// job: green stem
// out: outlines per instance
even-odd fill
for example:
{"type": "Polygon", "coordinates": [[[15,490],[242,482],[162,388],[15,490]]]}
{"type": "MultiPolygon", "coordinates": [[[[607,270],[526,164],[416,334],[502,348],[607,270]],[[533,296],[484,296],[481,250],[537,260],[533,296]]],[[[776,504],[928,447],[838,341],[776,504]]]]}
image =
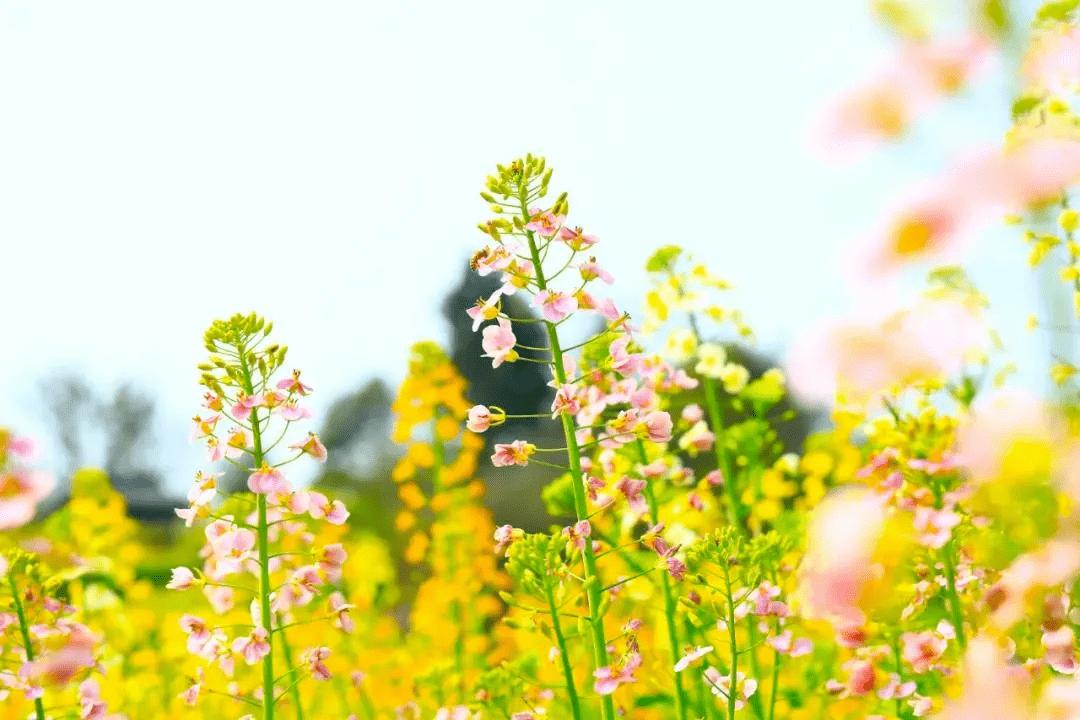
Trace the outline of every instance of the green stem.
{"type": "MultiPolygon", "coordinates": [[[[781,652],[774,650],[774,662],[772,670],[771,691],[768,716],[768,720],[774,720],[776,704],[779,692],[779,677],[783,655],[781,652]]],[[[781,631],[780,619],[776,617],[774,626],[776,634],[779,635],[781,631]]]]}
{"type": "Polygon", "coordinates": [[[729,568],[725,565],[724,569],[727,606],[727,624],[729,644],[729,650],[731,657],[729,673],[729,685],[727,694],[728,720],[734,720],[736,712],[736,700],[738,693],[737,683],[738,663],[738,652],[736,628],[735,606],[729,568]]]}
{"type": "MultiPolygon", "coordinates": [[[[698,673],[699,701],[704,710],[705,717],[709,720],[718,720],[717,709],[711,682],[707,681],[703,673],[698,673]]],[[[706,633],[703,629],[696,631],[697,641],[702,646],[710,644],[706,633]]],[[[695,628],[687,621],[686,632],[687,637],[691,638],[695,636],[695,628]]]]}
{"type": "MultiPolygon", "coordinates": [[[[267,519],[267,499],[265,494],[258,494],[256,499],[257,507],[257,525],[259,576],[260,625],[266,632],[266,640],[271,650],[262,658],[263,694],[262,700],[263,720],[273,720],[275,696],[274,686],[273,647],[272,620],[270,603],[271,585],[269,562],[269,527],[267,519]]],[[[261,427],[257,408],[253,408],[249,420],[252,426],[253,446],[252,456],[256,469],[261,467],[265,459],[262,446],[261,427]]],[[[239,357],[245,392],[249,395],[255,394],[245,348],[239,347],[239,357]]]]}
{"type": "MultiPolygon", "coordinates": [[[[458,689],[458,702],[464,704],[466,698],[465,635],[464,610],[460,598],[455,598],[451,605],[451,617],[457,632],[454,644],[454,655],[458,689]]],[[[431,426],[434,461],[432,468],[432,496],[443,491],[442,483],[446,456],[445,444],[438,434],[438,422],[442,414],[440,408],[436,408],[431,426]]],[[[447,554],[447,571],[452,581],[456,572],[452,548],[447,554]]]]}
{"type": "Polygon", "coordinates": [[[735,528],[742,529],[740,518],[742,514],[734,470],[725,442],[725,429],[722,411],[719,401],[715,379],[706,375],[703,380],[709,423],[714,434],[714,450],[718,469],[724,474],[723,481],[725,491],[728,497],[727,510],[728,523],[735,528]]]}
{"type": "MultiPolygon", "coordinates": [[[[609,664],[601,607],[602,601],[602,592],[597,570],[595,555],[591,541],[586,541],[582,551],[586,591],[588,603],[592,638],[594,670],[609,664]]],[[[576,516],[579,521],[587,519],[589,513],[586,499],[579,447],[572,418],[562,413],[561,418],[567,449],[576,516]]],[[[545,320],[555,379],[560,385],[566,383],[567,378],[562,350],[555,324],[545,320]]],[[[537,287],[542,291],[547,289],[541,258],[532,232],[527,230],[526,235],[533,263],[537,287]]],[[[601,700],[601,720],[615,720],[614,702],[610,695],[602,695],[601,700]]],[[[528,223],[527,188],[523,186],[519,191],[519,200],[523,220],[528,223]]]]}
{"type": "MultiPolygon", "coordinates": [[[[29,632],[29,627],[20,595],[14,577],[14,571],[9,569],[8,574],[8,580],[13,599],[22,638],[25,656],[28,663],[33,662],[34,656],[32,643],[29,632]]],[[[34,699],[34,704],[36,720],[47,720],[43,701],[40,697],[34,699]]]]}
{"type": "Polygon", "coordinates": [[[574,720],[582,720],[580,703],[574,680],[573,669],[569,656],[566,641],[562,629],[558,610],[550,582],[546,582],[545,586],[546,596],[552,620],[553,629],[558,647],[569,700],[574,720]]]}
{"type": "Polygon", "coordinates": [[[954,544],[951,538],[942,549],[943,558],[946,574],[946,587],[953,624],[955,628],[957,642],[962,651],[966,648],[966,638],[963,623],[964,623],[961,603],[957,589],[955,575],[954,544]]]}
{"type": "MultiPolygon", "coordinates": [[[[892,645],[896,667],[897,678],[899,683],[903,683],[904,678],[902,656],[899,639],[899,635],[894,635],[892,639],[892,645]]],[[[898,696],[895,701],[897,717],[901,716],[903,707],[901,698],[898,696]]]]}
{"type": "MultiPolygon", "coordinates": [[[[955,630],[958,644],[962,652],[966,647],[966,637],[963,625],[963,611],[956,585],[955,552],[955,539],[951,537],[941,549],[941,555],[945,571],[946,583],[946,592],[950,613],[955,630]]],[[[936,499],[935,506],[938,510],[943,508],[945,491],[940,483],[933,483],[933,491],[936,499]]]]}
{"type": "MultiPolygon", "coordinates": [[[[287,668],[294,669],[294,665],[291,647],[286,637],[286,633],[283,631],[279,633],[280,643],[285,663],[287,668]]],[[[304,720],[302,700],[298,683],[294,683],[290,689],[296,709],[296,720],[304,720]]]]}
{"type": "MultiPolygon", "coordinates": [[[[661,572],[661,585],[664,601],[664,606],[667,629],[672,658],[671,662],[672,668],[678,662],[680,649],[676,612],[677,604],[672,590],[670,578],[668,572],[661,572]]],[[[687,699],[682,674],[673,671],[675,691],[676,717],[680,720],[684,720],[686,716],[687,699]]],[[[653,524],[660,523],[659,510],[652,482],[646,481],[645,494],[653,524]]],[[[649,462],[643,441],[638,440],[637,445],[640,460],[644,465],[649,462]]]]}
{"type": "MultiPolygon", "coordinates": [[[[751,614],[746,617],[749,647],[747,653],[749,660],[751,677],[756,678],[760,677],[760,668],[757,655],[758,635],[758,631],[755,622],[755,617],[751,614]]],[[[764,720],[764,711],[762,701],[762,693],[756,693],[750,697],[749,702],[756,718],[760,720],[764,720]]]]}

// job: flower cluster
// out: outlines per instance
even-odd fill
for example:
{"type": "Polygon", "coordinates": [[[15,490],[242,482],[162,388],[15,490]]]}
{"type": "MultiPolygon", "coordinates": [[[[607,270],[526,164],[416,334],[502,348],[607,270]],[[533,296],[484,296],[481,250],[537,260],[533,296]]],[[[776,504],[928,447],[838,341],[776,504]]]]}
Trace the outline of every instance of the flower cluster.
{"type": "Polygon", "coordinates": [[[55,481],[50,473],[25,467],[24,463],[33,457],[35,449],[33,441],[28,438],[14,435],[7,429],[0,428],[0,529],[7,530],[25,525],[33,519],[37,506],[54,489],[55,481]]]}
{"type": "Polygon", "coordinates": [[[22,716],[45,720],[50,708],[72,702],[81,720],[105,720],[113,717],[101,695],[98,679],[103,669],[99,662],[100,637],[78,619],[78,610],[63,599],[64,584],[46,570],[33,555],[17,550],[0,557],[0,578],[7,607],[0,615],[0,654],[4,665],[0,672],[0,700],[22,701],[33,709],[23,711],[22,716]]]}
{"type": "Polygon", "coordinates": [[[489,512],[481,505],[485,486],[475,475],[482,439],[462,427],[469,409],[464,379],[437,343],[425,342],[413,345],[408,373],[392,406],[396,414],[392,437],[408,446],[393,472],[402,508],[395,521],[395,529],[408,535],[404,557],[409,564],[426,566],[428,571],[412,603],[408,635],[404,639],[414,658],[407,667],[419,691],[412,701],[422,708],[436,708],[435,713],[451,713],[449,706],[439,707],[450,697],[461,703],[468,701],[491,652],[497,651],[497,643],[484,630],[503,610],[496,593],[506,587],[506,576],[498,570],[492,549],[494,526],[489,512]],[[454,630],[447,632],[447,620],[454,630]]]}
{"type": "Polygon", "coordinates": [[[350,606],[333,587],[340,580],[347,553],[334,528],[344,525],[349,513],[339,500],[330,500],[321,492],[294,487],[281,468],[305,456],[325,462],[327,452],[315,432],[297,433],[292,425],[311,416],[304,404],[312,390],[295,370],[281,378],[287,348],[268,341],[272,326],[252,313],[213,323],[204,338],[211,358],[199,368],[205,393],[202,412],[193,419],[193,436],[205,444],[210,461],[224,460],[247,474],[248,493],[219,498],[217,483],[221,473],[198,471],[188,495],[189,506],[176,511],[188,526],[205,521],[202,569],[176,567],[167,588],[179,591],[201,589],[215,612],[238,622],[211,622],[191,613],[180,618],[189,651],[206,662],[182,696],[192,706],[204,692],[225,693],[244,703],[262,708],[265,719],[273,717],[273,708],[290,693],[294,704],[302,702],[296,688],[302,679],[326,680],[330,674],[324,662],[331,652],[326,646],[310,647],[294,658],[287,629],[311,621],[331,622],[347,633],[351,627],[350,606]],[[229,680],[243,666],[261,666],[262,674],[256,681],[231,681],[226,689],[214,685],[211,670],[229,680]],[[287,668],[281,676],[274,673],[275,646],[280,646],[287,668]],[[274,463],[274,452],[281,446],[289,451],[286,458],[274,463]]]}

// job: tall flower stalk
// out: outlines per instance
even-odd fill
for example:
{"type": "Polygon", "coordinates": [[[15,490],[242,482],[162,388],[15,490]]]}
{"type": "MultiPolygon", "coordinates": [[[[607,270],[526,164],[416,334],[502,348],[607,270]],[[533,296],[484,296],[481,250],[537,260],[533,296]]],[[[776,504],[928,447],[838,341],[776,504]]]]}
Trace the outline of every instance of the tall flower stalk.
{"type": "MultiPolygon", "coordinates": [[[[678,668],[681,644],[679,638],[677,600],[672,584],[672,579],[668,573],[660,573],[661,592],[663,596],[665,621],[672,655],[670,664],[673,669],[674,696],[676,715],[679,720],[686,718],[688,699],[681,674],[678,668]]],[[[643,491],[651,518],[655,524],[661,524],[660,512],[655,490],[651,482],[646,482],[643,491]]],[[[638,440],[637,445],[638,458],[643,466],[648,464],[648,455],[643,441],[638,440]]]]}
{"type": "MultiPolygon", "coordinates": [[[[482,276],[501,271],[503,283],[489,298],[482,298],[468,311],[477,330],[487,321],[496,321],[483,329],[483,349],[495,368],[506,362],[533,362],[548,365],[555,394],[551,416],[561,424],[564,448],[539,448],[523,440],[496,446],[492,460],[496,466],[525,465],[532,461],[567,472],[576,524],[564,531],[581,556],[583,586],[588,608],[587,622],[602,719],[611,720],[616,716],[611,692],[620,684],[611,678],[629,676],[641,659],[630,651],[622,668],[611,668],[604,625],[605,589],[598,567],[596,549],[591,535],[588,481],[582,466],[582,443],[601,442],[624,444],[640,437],[663,441],[670,437],[671,420],[666,413],[630,408],[603,424],[601,414],[607,403],[600,403],[597,412],[582,412],[588,401],[588,378],[574,376],[577,365],[568,353],[572,348],[608,348],[608,364],[630,374],[635,363],[627,351],[626,318],[611,301],[595,298],[589,287],[597,280],[610,283],[612,278],[593,257],[581,255],[597,243],[596,237],[564,224],[569,206],[564,193],[548,208],[538,207],[547,194],[552,172],[543,159],[529,156],[498,168],[497,174],[488,178],[485,198],[497,216],[479,227],[495,242],[476,253],[471,264],[482,276]],[[531,294],[531,304],[539,310],[548,345],[542,348],[520,346],[513,331],[513,322],[534,322],[531,318],[511,318],[502,312],[502,298],[520,292],[531,294]],[[567,347],[559,332],[566,319],[580,312],[592,312],[606,320],[606,329],[582,344],[567,347]],[[550,452],[565,456],[567,465],[535,459],[534,454],[550,452]],[[577,269],[577,278],[569,288],[564,272],[577,269]],[[580,423],[583,418],[602,424],[580,423]]],[[[493,418],[490,409],[480,405],[471,413],[472,429],[487,429],[493,418]]],[[[505,414],[495,409],[495,421],[505,420],[505,414]]]]}
{"type": "Polygon", "coordinates": [[[506,576],[498,568],[492,551],[494,526],[488,511],[482,505],[483,484],[475,476],[478,455],[483,446],[481,437],[461,427],[469,408],[464,395],[467,383],[441,347],[432,342],[418,342],[412,347],[408,372],[393,403],[394,420],[393,439],[407,448],[392,472],[402,507],[395,520],[398,531],[407,535],[405,560],[410,566],[427,568],[429,575],[419,587],[411,608],[407,641],[421,661],[410,665],[420,692],[417,701],[433,701],[444,712],[457,712],[476,695],[475,683],[492,645],[482,631],[503,609],[494,591],[505,586],[506,576]]]}
{"type": "Polygon", "coordinates": [[[708,292],[727,289],[727,283],[715,277],[702,265],[693,265],[687,269],[683,267],[688,259],[678,246],[665,246],[656,251],[648,262],[647,268],[657,279],[656,286],[648,294],[646,328],[661,324],[672,310],[678,310],[685,314],[688,326],[673,333],[668,341],[668,350],[680,360],[695,359],[694,372],[702,378],[702,387],[706,409],[707,426],[714,436],[713,451],[717,470],[722,474],[728,524],[745,529],[746,512],[741,497],[743,483],[728,446],[724,401],[724,394],[737,394],[747,383],[749,375],[745,367],[729,360],[723,346],[712,341],[702,329],[703,318],[731,325],[740,337],[751,336],[751,330],[743,322],[739,312],[706,302],[708,292]]]}
{"type": "Polygon", "coordinates": [[[311,416],[300,402],[312,392],[296,371],[285,377],[276,377],[286,358],[286,348],[268,340],[272,326],[253,313],[215,322],[204,337],[211,358],[200,367],[206,414],[194,417],[193,436],[205,443],[210,461],[226,461],[246,474],[249,493],[219,497],[217,481],[221,474],[198,472],[188,496],[189,506],[176,512],[188,525],[207,520],[204,568],[200,571],[184,567],[174,569],[168,588],[176,590],[202,589],[217,613],[229,616],[236,607],[250,607],[250,622],[225,622],[215,626],[194,615],[184,615],[180,624],[188,636],[188,649],[208,663],[181,696],[193,706],[203,692],[226,696],[259,709],[262,720],[274,720],[277,706],[288,694],[292,699],[294,716],[304,717],[298,685],[305,679],[326,680],[331,676],[324,662],[331,652],[328,647],[311,647],[295,658],[284,632],[295,625],[326,620],[347,631],[349,608],[331,586],[339,581],[346,553],[341,543],[320,541],[319,521],[341,526],[349,516],[343,504],[315,491],[295,490],[280,468],[306,456],[322,462],[327,451],[315,433],[290,438],[293,424],[311,416]],[[215,666],[228,677],[238,662],[260,667],[260,679],[253,687],[224,690],[214,687],[204,676],[215,666]],[[326,608],[299,620],[298,614],[320,600],[326,608]],[[285,459],[273,463],[272,453],[291,439],[285,459]],[[286,667],[281,675],[275,672],[275,650],[279,650],[286,667]],[[244,582],[253,576],[255,587],[244,582]]]}

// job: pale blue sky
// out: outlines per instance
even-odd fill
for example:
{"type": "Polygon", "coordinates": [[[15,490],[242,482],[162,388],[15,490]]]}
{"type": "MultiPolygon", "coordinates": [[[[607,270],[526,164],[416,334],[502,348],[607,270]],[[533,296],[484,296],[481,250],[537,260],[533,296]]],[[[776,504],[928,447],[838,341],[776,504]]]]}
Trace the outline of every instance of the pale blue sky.
{"type": "MultiPolygon", "coordinates": [[[[658,244],[681,243],[737,285],[737,296],[766,348],[779,350],[803,324],[851,304],[836,261],[876,217],[889,194],[940,166],[952,141],[994,140],[1006,123],[1005,83],[994,71],[968,96],[932,115],[905,144],[850,167],[828,167],[807,151],[807,125],[824,100],[862,77],[890,48],[861,0],[821,3],[471,2],[54,2],[0,0],[0,225],[4,260],[5,350],[0,356],[0,419],[36,434],[44,433],[35,382],[54,368],[80,369],[105,388],[129,378],[159,396],[158,446],[173,483],[181,486],[197,466],[199,452],[184,443],[199,397],[194,366],[203,357],[200,334],[211,318],[253,308],[270,318],[325,403],[377,373],[396,383],[413,340],[445,337],[437,305],[481,237],[473,228],[486,211],[476,194],[491,166],[528,150],[546,155],[556,170],[554,186],[572,191],[574,219],[600,236],[599,256],[617,277],[615,298],[633,311],[640,304],[645,256],[658,244]]],[[[1007,297],[997,318],[1008,338],[1030,308],[1031,289],[1018,239],[999,233],[987,235],[978,246],[975,277],[1007,297]]]]}

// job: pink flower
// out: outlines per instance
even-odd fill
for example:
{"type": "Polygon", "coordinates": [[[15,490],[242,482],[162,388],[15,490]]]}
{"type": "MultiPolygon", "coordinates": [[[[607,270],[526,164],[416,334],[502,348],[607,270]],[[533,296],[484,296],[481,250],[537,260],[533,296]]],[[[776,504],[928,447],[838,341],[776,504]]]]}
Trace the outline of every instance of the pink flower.
{"type": "Polygon", "coordinates": [[[876,676],[873,663],[867,660],[853,659],[844,664],[849,674],[846,690],[853,696],[861,696],[870,693],[876,684],[876,676]]]}
{"type": "Polygon", "coordinates": [[[977,36],[964,37],[908,43],[864,85],[836,100],[821,123],[819,133],[827,151],[855,154],[883,141],[895,139],[905,133],[911,122],[923,113],[943,96],[954,93],[965,85],[973,74],[984,64],[990,45],[984,38],[977,36]]]}
{"type": "Polygon", "coordinates": [[[256,545],[255,533],[248,529],[236,527],[230,527],[228,531],[215,538],[210,538],[210,543],[214,550],[218,565],[218,571],[223,574],[229,574],[240,571],[245,561],[252,557],[253,551],[256,545]]]}
{"type": "Polygon", "coordinates": [[[715,668],[710,666],[703,673],[713,695],[726,698],[732,694],[735,698],[734,708],[739,711],[744,707],[749,698],[754,695],[757,689],[757,681],[752,678],[747,678],[741,670],[736,673],[736,687],[733,694],[730,683],[730,675],[721,673],[715,668]]]}
{"type": "Polygon", "coordinates": [[[600,279],[607,284],[612,284],[614,281],[614,277],[597,263],[595,257],[590,257],[588,261],[580,264],[578,268],[583,281],[588,282],[596,279],[600,279]]]}
{"type": "Polygon", "coordinates": [[[1044,657],[1045,662],[1057,672],[1070,675],[1075,674],[1078,668],[1076,653],[1075,635],[1073,629],[1068,625],[1064,625],[1055,630],[1043,632],[1041,642],[1046,651],[1044,657]]]}
{"type": "Polygon", "coordinates": [[[609,353],[613,370],[621,375],[626,376],[633,374],[636,370],[640,361],[640,356],[629,353],[627,348],[631,340],[629,336],[624,335],[612,342],[609,348],[609,353]]]}
{"type": "Polygon", "coordinates": [[[0,455],[6,452],[23,460],[29,460],[33,458],[36,453],[37,449],[35,441],[31,437],[6,435],[6,447],[0,447],[0,455]]]}
{"type": "Polygon", "coordinates": [[[193,615],[185,614],[180,618],[180,625],[184,632],[188,635],[187,646],[188,652],[194,654],[198,654],[211,636],[210,630],[203,620],[193,615]]]}
{"type": "Polygon", "coordinates": [[[292,449],[297,450],[314,458],[320,462],[325,462],[328,456],[327,450],[316,433],[310,431],[307,438],[304,441],[288,446],[292,449]]]}
{"type": "Polygon", "coordinates": [[[920,674],[928,672],[941,657],[947,647],[947,640],[936,632],[930,630],[917,633],[908,632],[901,635],[902,649],[902,656],[905,662],[909,664],[915,672],[920,674]]]}
{"type": "Polygon", "coordinates": [[[233,428],[227,436],[224,444],[216,437],[207,437],[206,440],[209,459],[213,462],[217,462],[223,459],[231,459],[241,457],[252,444],[247,431],[240,428],[233,428]]]}
{"type": "Polygon", "coordinates": [[[106,705],[100,695],[100,688],[98,682],[93,679],[87,679],[80,684],[78,690],[80,709],[80,720],[106,720],[108,711],[106,705]]]}
{"type": "Polygon", "coordinates": [[[1029,87],[1048,91],[1052,94],[1065,94],[1074,92],[1080,84],[1080,27],[1070,23],[1059,23],[1039,34],[1032,43],[1025,57],[1021,71],[1029,87]]]}
{"type": "Polygon", "coordinates": [[[793,639],[792,631],[786,630],[780,634],[769,638],[767,642],[776,652],[794,657],[797,657],[811,653],[812,648],[812,644],[810,640],[806,638],[793,639]]]}
{"type": "Polygon", "coordinates": [[[260,468],[249,476],[247,483],[249,489],[256,494],[267,494],[279,492],[288,492],[290,488],[287,480],[282,472],[264,462],[260,468]]]}
{"type": "Polygon", "coordinates": [[[585,544],[591,535],[591,523],[587,520],[580,520],[572,526],[563,528],[562,534],[567,537],[572,545],[580,551],[585,550],[585,544]]]}
{"type": "Polygon", "coordinates": [[[955,700],[947,703],[940,717],[944,720],[1029,720],[1033,717],[1030,705],[1031,681],[1029,672],[1021,667],[1010,663],[1007,652],[992,638],[979,635],[969,642],[963,665],[964,680],[962,695],[955,700]]]}
{"type": "Polygon", "coordinates": [[[516,440],[508,444],[496,444],[494,453],[491,457],[493,465],[497,467],[505,467],[517,465],[524,466],[528,465],[529,459],[536,449],[536,446],[523,440],[516,440]]]}
{"type": "Polygon", "coordinates": [[[311,411],[305,407],[300,407],[297,400],[293,398],[280,405],[277,410],[281,417],[290,422],[293,422],[309,418],[311,417],[311,411]]]}
{"type": "Polygon", "coordinates": [[[54,626],[46,628],[55,636],[50,638],[49,647],[32,662],[24,665],[20,673],[32,686],[40,687],[48,685],[65,685],[72,681],[79,673],[95,664],[95,655],[94,651],[97,640],[88,628],[79,623],[63,620],[54,626]]]}
{"type": "Polygon", "coordinates": [[[643,434],[650,440],[654,442],[661,443],[669,441],[672,436],[673,424],[669,414],[665,411],[651,411],[643,419],[637,430],[638,434],[643,434]]]}
{"type": "Polygon", "coordinates": [[[525,226],[526,230],[532,231],[544,237],[553,237],[559,230],[564,219],[562,216],[557,215],[550,211],[543,211],[536,209],[530,210],[530,220],[525,226]]]}
{"type": "Polygon", "coordinates": [[[1003,213],[1023,211],[1028,206],[1056,198],[1070,185],[1080,179],[1080,142],[1073,139],[1043,138],[1029,140],[1005,149],[990,148],[960,159],[940,178],[919,188],[888,216],[886,223],[876,234],[875,246],[867,260],[865,269],[874,275],[897,270],[910,260],[927,257],[954,262],[964,231],[976,230],[1003,213]]]}
{"type": "Polygon", "coordinates": [[[962,369],[969,354],[985,346],[987,338],[984,320],[961,302],[950,300],[922,300],[912,308],[869,319],[850,320],[812,328],[793,344],[787,363],[792,388],[802,398],[829,402],[839,390],[852,400],[869,400],[900,387],[919,381],[941,381],[962,369]]]}
{"type": "Polygon", "coordinates": [[[1011,456],[1024,447],[1052,447],[1065,441],[1064,430],[1045,402],[1030,392],[1012,389],[993,391],[980,397],[975,403],[969,420],[960,427],[958,434],[958,452],[956,458],[976,483],[983,483],[998,479],[1008,467],[1011,456]]]}
{"type": "Polygon", "coordinates": [[[747,600],[752,604],[751,611],[754,615],[763,616],[785,617],[788,613],[788,608],[784,603],[776,599],[780,596],[780,589],[768,582],[764,582],[749,593],[747,600]]]}
{"type": "Polygon", "coordinates": [[[647,486],[646,480],[635,479],[628,476],[623,476],[616,485],[616,489],[623,493],[627,501],[632,512],[640,515],[648,512],[648,506],[643,491],[647,486]]]}
{"type": "Polygon", "coordinates": [[[901,699],[911,696],[917,688],[916,682],[912,681],[901,682],[900,676],[895,673],[890,673],[888,683],[883,687],[879,689],[877,694],[880,699],[887,700],[901,699]]]}
{"type": "Polygon", "coordinates": [[[873,554],[885,530],[886,514],[881,502],[869,491],[852,488],[829,496],[814,510],[808,530],[807,554],[803,562],[800,590],[806,615],[810,617],[831,619],[837,624],[858,626],[862,624],[863,614],[859,606],[863,591],[873,574],[867,570],[873,565],[873,554]]]}
{"type": "Polygon", "coordinates": [[[552,419],[556,418],[560,415],[575,416],[581,409],[581,403],[579,399],[579,389],[573,384],[566,383],[558,385],[551,408],[552,412],[552,419]]]}
{"type": "Polygon", "coordinates": [[[482,433],[487,431],[493,424],[493,414],[491,409],[483,405],[476,405],[468,410],[466,425],[467,429],[475,433],[482,433]]]}
{"type": "Polygon", "coordinates": [[[193,707],[197,704],[202,685],[204,672],[202,666],[197,669],[197,677],[179,696],[188,706],[193,707]]]}
{"type": "Polygon", "coordinates": [[[196,586],[197,581],[195,575],[189,568],[181,566],[172,569],[170,582],[166,585],[167,589],[184,591],[196,586]]]}
{"type": "Polygon", "coordinates": [[[698,660],[704,657],[713,651],[713,646],[699,646],[689,650],[678,660],[674,666],[674,672],[681,672],[698,660]]]}
{"type": "Polygon", "coordinates": [[[513,542],[524,537],[524,532],[508,524],[497,527],[494,533],[494,539],[496,542],[496,546],[494,550],[496,554],[501,554],[505,553],[513,542]]]}
{"type": "Polygon", "coordinates": [[[15,468],[8,470],[0,470],[0,530],[9,530],[24,525],[33,519],[38,503],[50,494],[56,484],[52,475],[43,471],[15,468]]]}
{"type": "Polygon", "coordinates": [[[216,425],[219,421],[221,416],[218,414],[213,414],[205,418],[197,415],[192,418],[192,429],[189,437],[192,440],[202,439],[214,435],[216,425]]]}
{"type": "Polygon", "coordinates": [[[565,243],[568,247],[575,251],[581,251],[593,246],[598,242],[596,236],[583,233],[582,227],[576,227],[573,229],[563,227],[559,233],[560,240],[565,243]]]}
{"type": "Polygon", "coordinates": [[[472,327],[473,332],[479,329],[483,322],[497,318],[500,312],[501,306],[501,302],[500,298],[503,292],[502,288],[498,289],[486,300],[482,299],[477,300],[476,304],[466,310],[467,315],[473,320],[472,327]]]}
{"type": "Polygon", "coordinates": [[[296,394],[302,396],[306,396],[312,392],[312,388],[306,385],[300,381],[300,371],[294,369],[290,378],[280,380],[277,384],[277,388],[286,391],[291,394],[296,394]]]}
{"type": "Polygon", "coordinates": [[[324,646],[311,649],[305,652],[302,657],[302,661],[307,665],[313,679],[321,681],[330,680],[331,674],[325,663],[330,654],[330,650],[324,646]]]}
{"type": "Polygon", "coordinates": [[[484,353],[483,357],[492,358],[492,367],[496,368],[505,362],[514,362],[519,358],[515,348],[517,340],[513,332],[511,323],[507,318],[499,317],[497,325],[490,325],[484,328],[482,335],[482,346],[484,353]]]}
{"type": "Polygon", "coordinates": [[[684,579],[688,569],[684,562],[673,555],[669,555],[665,561],[666,567],[669,574],[675,581],[680,582],[684,579]]]}
{"type": "Polygon", "coordinates": [[[539,292],[534,296],[532,305],[541,309],[542,316],[550,322],[559,322],[566,318],[578,308],[578,303],[574,296],[558,291],[544,290],[539,292]]]}
{"type": "Polygon", "coordinates": [[[315,519],[326,519],[330,524],[343,526],[350,514],[340,500],[330,501],[324,494],[314,491],[308,491],[309,515],[315,519]]]}
{"type": "Polygon", "coordinates": [[[470,266],[482,277],[506,268],[513,263],[515,253],[519,247],[515,244],[507,243],[494,247],[486,246],[477,251],[470,260],[470,266]]]}
{"type": "Polygon", "coordinates": [[[325,575],[330,582],[337,582],[340,580],[344,563],[349,555],[341,543],[333,543],[325,546],[316,554],[318,564],[320,569],[325,575]]]}
{"type": "Polygon", "coordinates": [[[217,480],[221,477],[221,473],[206,473],[198,471],[195,476],[193,484],[189,489],[187,497],[188,501],[191,506],[202,506],[207,505],[213,500],[216,495],[216,486],[217,480]]]}
{"type": "Polygon", "coordinates": [[[1048,588],[1055,588],[1075,580],[1080,571],[1080,546],[1074,541],[1052,539],[1036,549],[1015,559],[1001,574],[998,582],[987,590],[985,601],[991,612],[991,622],[998,628],[1008,628],[1020,621],[1028,614],[1028,599],[1033,596],[1033,592],[1048,588]]]}
{"type": "MultiPolygon", "coordinates": [[[[442,707],[438,709],[433,720],[472,720],[473,714],[465,705],[458,705],[453,707],[442,707]]],[[[407,717],[413,717],[411,714],[407,717]]]]}
{"type": "Polygon", "coordinates": [[[625,657],[620,666],[608,666],[597,668],[594,672],[594,691],[601,695],[611,695],[621,684],[637,682],[634,673],[642,663],[641,656],[635,652],[625,657]]]}
{"type": "Polygon", "coordinates": [[[249,665],[257,664],[263,657],[269,654],[271,650],[266,629],[262,627],[255,627],[249,635],[235,639],[232,644],[232,650],[236,653],[242,655],[245,661],[249,665]]]}
{"type": "Polygon", "coordinates": [[[680,416],[683,420],[691,424],[696,423],[704,419],[704,412],[700,405],[693,403],[684,407],[680,416]]]}
{"type": "Polygon", "coordinates": [[[354,631],[355,625],[349,613],[354,606],[346,603],[344,596],[339,592],[333,592],[329,599],[330,610],[334,618],[334,625],[345,633],[350,634],[354,631]]]}
{"type": "Polygon", "coordinates": [[[914,516],[914,526],[918,534],[919,542],[927,547],[937,549],[942,547],[952,538],[952,529],[960,523],[961,519],[960,515],[949,509],[936,509],[924,506],[920,506],[915,509],[914,516]]]}
{"type": "Polygon", "coordinates": [[[241,392],[230,410],[231,416],[238,421],[247,421],[255,409],[265,405],[265,401],[263,396],[258,394],[251,395],[241,392]]]}

